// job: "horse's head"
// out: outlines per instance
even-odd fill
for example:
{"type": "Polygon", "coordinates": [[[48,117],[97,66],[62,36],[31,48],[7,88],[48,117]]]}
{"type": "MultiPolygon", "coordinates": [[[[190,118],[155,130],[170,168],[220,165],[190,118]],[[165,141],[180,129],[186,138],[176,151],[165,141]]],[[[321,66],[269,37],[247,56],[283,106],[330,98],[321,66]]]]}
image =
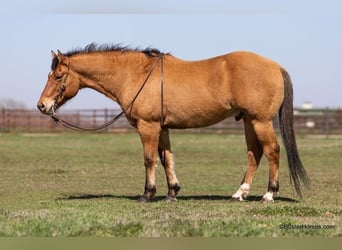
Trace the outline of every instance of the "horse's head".
{"type": "Polygon", "coordinates": [[[70,58],[64,55],[58,50],[58,55],[52,51],[52,61],[51,70],[48,75],[48,79],[45,87],[37,104],[38,109],[44,114],[53,115],[56,109],[62,105],[68,100],[76,95],[80,87],[80,82],[79,75],[74,72],[70,69],[70,58]]]}

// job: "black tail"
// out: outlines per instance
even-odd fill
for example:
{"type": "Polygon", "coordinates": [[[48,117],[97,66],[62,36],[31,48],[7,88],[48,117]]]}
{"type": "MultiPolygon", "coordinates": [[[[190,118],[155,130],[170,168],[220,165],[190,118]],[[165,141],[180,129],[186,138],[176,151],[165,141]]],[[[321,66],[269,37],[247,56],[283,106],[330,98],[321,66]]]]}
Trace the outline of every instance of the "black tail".
{"type": "Polygon", "coordinates": [[[310,188],[310,181],[302,164],[299,155],[298,151],[294,132],[293,127],[293,92],[292,83],[289,74],[284,69],[280,69],[284,80],[284,99],[279,111],[279,116],[280,130],[282,138],[287,154],[288,163],[291,181],[299,197],[302,198],[301,185],[307,188],[310,188]]]}

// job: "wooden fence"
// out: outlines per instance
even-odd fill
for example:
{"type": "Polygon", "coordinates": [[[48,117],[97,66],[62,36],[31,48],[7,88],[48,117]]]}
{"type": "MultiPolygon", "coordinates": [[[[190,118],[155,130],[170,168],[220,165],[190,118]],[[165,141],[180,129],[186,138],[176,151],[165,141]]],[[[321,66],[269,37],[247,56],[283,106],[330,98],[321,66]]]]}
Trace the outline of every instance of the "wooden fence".
{"type": "MultiPolygon", "coordinates": [[[[0,132],[64,132],[69,130],[55,123],[52,119],[45,115],[40,114],[39,110],[15,109],[0,109],[0,132]]],[[[334,134],[342,134],[342,109],[296,109],[294,113],[294,125],[296,133],[334,134]]],[[[63,110],[58,114],[64,119],[81,127],[93,128],[101,125],[110,120],[122,110],[102,109],[97,109],[89,110],[83,109],[81,110],[63,110]]],[[[205,128],[187,130],[188,132],[201,133],[207,133],[211,132],[220,133],[243,133],[243,121],[237,122],[231,117],[215,125],[205,128]]],[[[133,129],[129,124],[124,115],[116,123],[105,129],[101,132],[127,132],[133,129]]],[[[278,122],[275,118],[274,125],[278,130],[278,122]]]]}

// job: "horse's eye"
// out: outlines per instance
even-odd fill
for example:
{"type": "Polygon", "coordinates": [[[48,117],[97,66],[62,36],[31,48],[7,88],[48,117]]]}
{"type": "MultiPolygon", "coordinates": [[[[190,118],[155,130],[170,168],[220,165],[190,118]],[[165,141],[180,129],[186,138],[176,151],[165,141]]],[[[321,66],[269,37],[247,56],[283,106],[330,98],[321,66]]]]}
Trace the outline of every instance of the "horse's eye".
{"type": "Polygon", "coordinates": [[[57,75],[55,78],[56,81],[61,81],[63,77],[63,75],[57,75]]]}

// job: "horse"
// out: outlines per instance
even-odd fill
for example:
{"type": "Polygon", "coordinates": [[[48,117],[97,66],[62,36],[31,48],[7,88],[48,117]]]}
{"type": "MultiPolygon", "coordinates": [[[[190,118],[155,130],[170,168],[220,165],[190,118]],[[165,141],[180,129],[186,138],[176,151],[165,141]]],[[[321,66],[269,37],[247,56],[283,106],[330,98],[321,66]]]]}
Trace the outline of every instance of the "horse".
{"type": "Polygon", "coordinates": [[[286,150],[291,183],[293,184],[298,197],[302,198],[302,187],[309,188],[310,181],[300,159],[293,127],[293,90],[291,78],[286,70],[276,62],[251,52],[239,51],[197,61],[187,61],[179,59],[168,53],[163,53],[154,48],[138,49],[109,44],[100,45],[93,43],[83,48],[74,49],[66,53],[51,51],[52,62],[46,85],[37,104],[38,109],[44,114],[53,117],[57,109],[77,94],[80,89],[90,88],[103,94],[119,104],[131,126],[135,127],[140,137],[143,148],[145,172],[146,173],[144,191],[139,201],[150,202],[156,193],[155,172],[159,157],[165,171],[168,189],[165,201],[176,201],[180,186],[176,174],[168,129],[183,129],[210,126],[234,115],[236,120],[243,120],[247,153],[247,167],[239,188],[231,197],[230,201],[244,201],[249,193],[255,173],[263,155],[267,158],[269,166],[269,178],[267,190],[261,201],[272,202],[279,191],[279,157],[280,149],[273,126],[273,119],[278,114],[281,136],[286,150]]]}

